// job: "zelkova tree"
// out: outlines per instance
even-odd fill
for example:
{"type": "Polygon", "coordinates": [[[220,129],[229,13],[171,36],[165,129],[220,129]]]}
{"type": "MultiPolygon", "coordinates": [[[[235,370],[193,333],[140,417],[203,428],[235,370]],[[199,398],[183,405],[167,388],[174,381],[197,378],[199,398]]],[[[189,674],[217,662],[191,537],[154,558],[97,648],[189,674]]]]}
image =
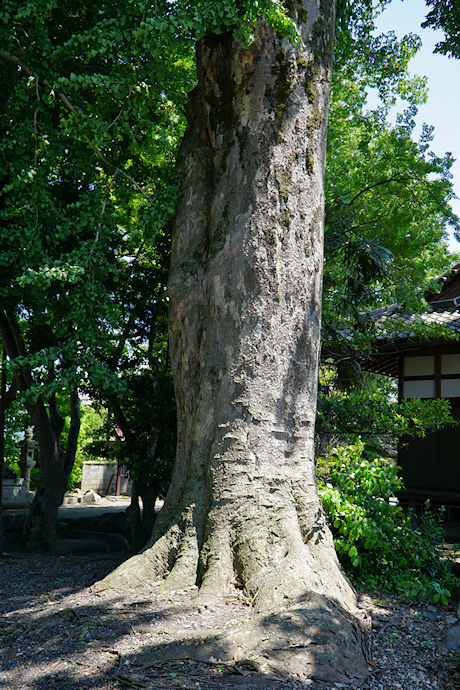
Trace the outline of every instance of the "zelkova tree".
{"type": "Polygon", "coordinates": [[[133,586],[162,577],[171,590],[199,584],[198,601],[210,604],[236,586],[242,586],[265,623],[254,621],[238,640],[256,655],[267,656],[272,666],[325,680],[362,677],[366,672],[361,624],[357,623],[355,594],[339,567],[317,493],[313,453],[320,322],[325,146],[334,36],[334,1],[308,0],[295,4],[295,16],[303,41],[295,45],[264,21],[258,21],[253,41],[248,48],[229,31],[204,37],[197,43],[197,85],[190,95],[187,111],[188,124],[177,162],[183,179],[175,223],[169,284],[171,349],[178,418],[177,457],[171,485],[148,546],[102,581],[97,588],[133,586]],[[276,631],[276,647],[288,649],[287,654],[270,653],[276,631]]]}
{"type": "Polygon", "coordinates": [[[431,27],[435,29],[442,29],[444,33],[444,37],[436,46],[435,51],[451,57],[460,58],[460,4],[459,0],[427,0],[427,3],[429,11],[425,21],[422,25],[424,27],[431,27]]]}

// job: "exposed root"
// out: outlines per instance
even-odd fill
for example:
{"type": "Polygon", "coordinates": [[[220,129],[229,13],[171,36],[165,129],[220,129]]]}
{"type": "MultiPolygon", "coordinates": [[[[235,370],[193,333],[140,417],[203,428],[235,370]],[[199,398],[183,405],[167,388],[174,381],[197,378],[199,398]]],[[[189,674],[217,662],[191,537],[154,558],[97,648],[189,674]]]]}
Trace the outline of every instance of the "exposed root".
{"type": "Polygon", "coordinates": [[[130,558],[101,580],[93,585],[92,589],[95,593],[107,590],[122,590],[131,589],[152,583],[157,580],[162,580],[170,570],[170,564],[172,556],[176,552],[179,533],[178,528],[172,528],[169,532],[158,540],[153,548],[147,548],[142,552],[130,558]]]}
{"type": "MultiPolygon", "coordinates": [[[[211,659],[233,662],[245,658],[252,659],[264,673],[301,679],[313,678],[327,682],[355,682],[365,677],[367,670],[364,654],[366,629],[358,610],[354,590],[342,571],[334,552],[330,532],[325,526],[322,512],[314,501],[308,503],[305,515],[293,501],[287,501],[285,505],[269,506],[268,502],[256,512],[252,506],[228,513],[229,502],[207,515],[192,505],[181,513],[179,520],[142,553],[128,560],[94,587],[95,591],[130,588],[162,580],[165,591],[177,591],[200,585],[196,601],[198,606],[211,606],[228,595],[238,579],[251,602],[251,620],[242,627],[217,636],[193,648],[193,654],[200,661],[211,659]]],[[[181,658],[185,652],[184,645],[170,646],[164,653],[181,658]]]]}
{"type": "Polygon", "coordinates": [[[172,659],[189,658],[205,663],[220,663],[234,666],[245,663],[258,673],[266,674],[270,678],[294,678],[301,681],[312,679],[325,682],[355,683],[363,680],[367,674],[367,664],[362,650],[364,645],[365,627],[335,603],[324,596],[311,594],[301,599],[282,612],[264,617],[258,617],[239,627],[208,638],[203,642],[201,636],[193,645],[193,638],[188,640],[188,644],[174,643],[148,653],[148,658],[143,656],[142,663],[155,665],[172,659]]]}
{"type": "Polygon", "coordinates": [[[308,536],[302,535],[298,513],[289,506],[278,514],[260,518],[248,528],[249,521],[242,513],[232,531],[226,520],[213,521],[211,515],[198,514],[193,504],[182,513],[180,520],[143,552],[120,565],[116,570],[94,586],[94,591],[131,588],[162,580],[165,591],[175,591],[198,585],[197,605],[207,605],[228,595],[236,580],[240,582],[246,594],[253,602],[253,611],[262,616],[280,610],[309,592],[326,595],[342,604],[350,613],[357,610],[354,590],[343,573],[333,550],[331,535],[322,522],[322,514],[318,512],[316,523],[311,521],[308,536]],[[201,535],[207,533],[203,544],[201,535]]]}
{"type": "Polygon", "coordinates": [[[202,550],[200,561],[200,569],[203,575],[199,591],[196,602],[198,606],[211,606],[216,601],[227,595],[232,587],[235,579],[234,575],[233,554],[232,548],[230,544],[230,537],[228,528],[223,530],[215,530],[207,541],[205,546],[202,550]]]}

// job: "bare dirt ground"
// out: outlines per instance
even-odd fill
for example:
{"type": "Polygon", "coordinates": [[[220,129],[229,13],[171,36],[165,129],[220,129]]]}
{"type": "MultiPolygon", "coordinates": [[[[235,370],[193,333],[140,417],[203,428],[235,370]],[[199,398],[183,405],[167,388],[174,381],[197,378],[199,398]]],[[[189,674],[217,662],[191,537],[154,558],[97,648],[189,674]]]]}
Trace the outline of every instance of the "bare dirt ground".
{"type": "MultiPolygon", "coordinates": [[[[277,678],[264,674],[262,668],[248,660],[224,663],[203,655],[196,661],[201,644],[215,634],[247,620],[250,615],[250,604],[237,595],[212,610],[199,610],[193,606],[193,590],[163,597],[159,586],[138,589],[125,593],[92,594],[90,586],[120,563],[120,557],[112,554],[96,555],[39,556],[10,551],[0,561],[0,689],[5,690],[75,690],[129,688],[210,690],[219,688],[270,689],[283,690],[302,688],[327,690],[344,686],[277,678]]],[[[373,617],[369,664],[369,680],[359,687],[363,690],[451,690],[460,688],[460,676],[457,653],[446,650],[442,645],[443,634],[456,620],[455,609],[409,603],[395,597],[380,593],[360,593],[361,606],[373,617]]]]}

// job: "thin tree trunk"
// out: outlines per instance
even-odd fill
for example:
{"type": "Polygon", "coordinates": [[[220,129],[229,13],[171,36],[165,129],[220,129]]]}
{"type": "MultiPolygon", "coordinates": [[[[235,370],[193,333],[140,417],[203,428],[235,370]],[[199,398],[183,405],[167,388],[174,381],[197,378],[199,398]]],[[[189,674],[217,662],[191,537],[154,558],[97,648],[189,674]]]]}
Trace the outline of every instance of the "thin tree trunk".
{"type": "MultiPolygon", "coordinates": [[[[41,397],[34,403],[25,402],[25,406],[31,418],[39,446],[40,458],[40,471],[38,487],[26,519],[23,535],[27,546],[30,550],[48,550],[56,538],[56,528],[58,509],[61,504],[67,487],[67,483],[74,463],[80,424],[79,404],[77,391],[72,391],[70,398],[70,415],[71,419],[66,452],[62,448],[60,440],[64,422],[58,413],[55,396],[51,396],[47,411],[45,403],[41,397]]],[[[28,355],[18,322],[13,314],[0,309],[0,333],[8,356],[12,360],[19,356],[26,357],[28,355]]],[[[15,389],[20,392],[27,392],[33,383],[32,375],[27,366],[15,372],[15,389]]]]}
{"type": "Polygon", "coordinates": [[[74,462],[80,425],[80,412],[77,392],[71,392],[70,408],[71,419],[67,446],[65,453],[60,442],[60,438],[63,422],[57,412],[56,402],[53,396],[49,404],[49,415],[41,399],[29,409],[40,451],[40,472],[38,486],[27,516],[23,534],[27,548],[31,550],[48,550],[57,538],[56,527],[59,507],[62,503],[74,462]]]}
{"type": "Polygon", "coordinates": [[[155,512],[155,505],[158,494],[158,488],[156,485],[144,484],[139,486],[139,493],[142,500],[143,509],[142,510],[142,519],[140,525],[139,537],[143,545],[147,542],[151,534],[156,517],[155,512]]]}
{"type": "Polygon", "coordinates": [[[241,633],[240,642],[271,661],[272,667],[326,680],[362,677],[366,671],[359,628],[346,612],[356,612],[355,593],[340,569],[318,496],[314,467],[314,434],[320,331],[325,147],[334,33],[334,2],[324,0],[299,2],[304,48],[282,39],[263,22],[258,25],[254,44],[245,49],[230,35],[210,36],[200,41],[197,51],[198,85],[190,95],[187,130],[178,160],[184,183],[173,236],[170,282],[170,338],[178,417],[177,457],[171,485],[148,547],[109,576],[100,586],[133,586],[158,577],[166,577],[165,587],[176,589],[199,584],[198,600],[207,605],[241,584],[265,624],[241,633]],[[290,623],[274,614],[288,607],[303,631],[316,628],[323,642],[304,639],[283,661],[276,655],[272,642],[292,648],[284,630],[290,623]]]}
{"type": "Polygon", "coordinates": [[[130,545],[133,550],[139,550],[145,543],[145,539],[143,542],[140,537],[141,524],[141,520],[139,498],[139,491],[134,481],[133,484],[130,504],[126,511],[129,533],[128,540],[129,538],[130,545]]]}
{"type": "Polygon", "coordinates": [[[5,431],[6,387],[6,373],[5,369],[6,355],[6,351],[4,346],[2,343],[1,375],[0,382],[0,558],[3,553],[4,534],[3,525],[3,506],[2,502],[3,484],[4,456],[4,435],[5,431]]]}
{"type": "Polygon", "coordinates": [[[158,494],[158,487],[138,482],[133,484],[130,507],[127,509],[127,513],[129,528],[129,536],[130,544],[133,550],[140,550],[150,538],[155,519],[155,505],[158,494]],[[139,496],[142,500],[142,515],[139,503],[139,496]]]}

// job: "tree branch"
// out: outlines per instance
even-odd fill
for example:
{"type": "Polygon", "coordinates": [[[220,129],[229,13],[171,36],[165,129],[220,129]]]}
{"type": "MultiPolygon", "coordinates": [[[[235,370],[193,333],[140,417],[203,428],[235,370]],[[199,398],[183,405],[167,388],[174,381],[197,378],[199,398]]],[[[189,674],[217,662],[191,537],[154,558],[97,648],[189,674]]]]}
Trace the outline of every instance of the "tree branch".
{"type": "MultiPolygon", "coordinates": [[[[0,336],[6,350],[8,357],[13,360],[20,356],[27,356],[25,346],[19,328],[18,324],[14,321],[13,317],[7,315],[6,311],[0,309],[0,336]]],[[[16,381],[17,388],[21,391],[25,391],[32,384],[32,377],[30,371],[26,368],[22,367],[20,372],[16,371],[14,376],[16,381]]]]}
{"type": "Polygon", "coordinates": [[[109,363],[109,367],[112,372],[116,372],[118,367],[120,366],[120,361],[123,351],[126,342],[128,338],[135,321],[135,317],[136,305],[131,311],[129,315],[128,319],[118,340],[118,343],[114,355],[110,358],[109,363]]]}
{"type": "MultiPolygon", "coordinates": [[[[4,50],[0,50],[0,58],[8,60],[19,66],[23,72],[29,76],[34,78],[36,82],[48,87],[53,88],[48,79],[39,77],[38,74],[27,65],[22,62],[20,58],[4,50]]],[[[145,198],[151,203],[153,203],[152,197],[143,189],[139,183],[121,168],[116,167],[116,172],[119,172],[128,179],[145,198]]],[[[115,168],[114,164],[107,160],[99,148],[87,137],[84,138],[98,159],[110,168],[115,168]]],[[[63,92],[60,91],[55,93],[69,111],[74,112],[83,112],[81,108],[75,106],[63,92]]],[[[120,112],[116,119],[120,116],[120,112]]]]}
{"type": "Polygon", "coordinates": [[[117,167],[115,172],[119,172],[131,182],[136,188],[149,202],[153,203],[153,198],[142,188],[138,182],[122,169],[118,167],[117,167]]]}
{"type": "MultiPolygon", "coordinates": [[[[49,80],[40,78],[36,72],[22,62],[17,56],[13,55],[6,51],[0,49],[0,57],[8,60],[18,65],[24,73],[25,72],[28,76],[33,77],[37,82],[46,86],[51,87],[49,80]]],[[[73,105],[64,93],[57,91],[57,95],[64,104],[66,108],[73,112],[81,111],[81,109],[73,105]]]]}
{"type": "Polygon", "coordinates": [[[351,200],[347,205],[350,206],[363,194],[379,186],[387,184],[391,182],[397,182],[401,183],[409,181],[414,178],[410,176],[402,177],[404,176],[395,175],[391,177],[380,181],[366,187],[359,191],[351,200]]]}
{"type": "Polygon", "coordinates": [[[15,378],[14,377],[8,389],[5,394],[5,409],[9,409],[7,408],[13,403],[16,398],[17,390],[18,392],[18,387],[17,382],[15,378]]]}
{"type": "Polygon", "coordinates": [[[64,420],[61,416],[58,411],[56,397],[55,393],[52,393],[50,397],[48,402],[49,412],[49,417],[52,429],[57,439],[59,439],[63,429],[64,425],[64,420]]]}

